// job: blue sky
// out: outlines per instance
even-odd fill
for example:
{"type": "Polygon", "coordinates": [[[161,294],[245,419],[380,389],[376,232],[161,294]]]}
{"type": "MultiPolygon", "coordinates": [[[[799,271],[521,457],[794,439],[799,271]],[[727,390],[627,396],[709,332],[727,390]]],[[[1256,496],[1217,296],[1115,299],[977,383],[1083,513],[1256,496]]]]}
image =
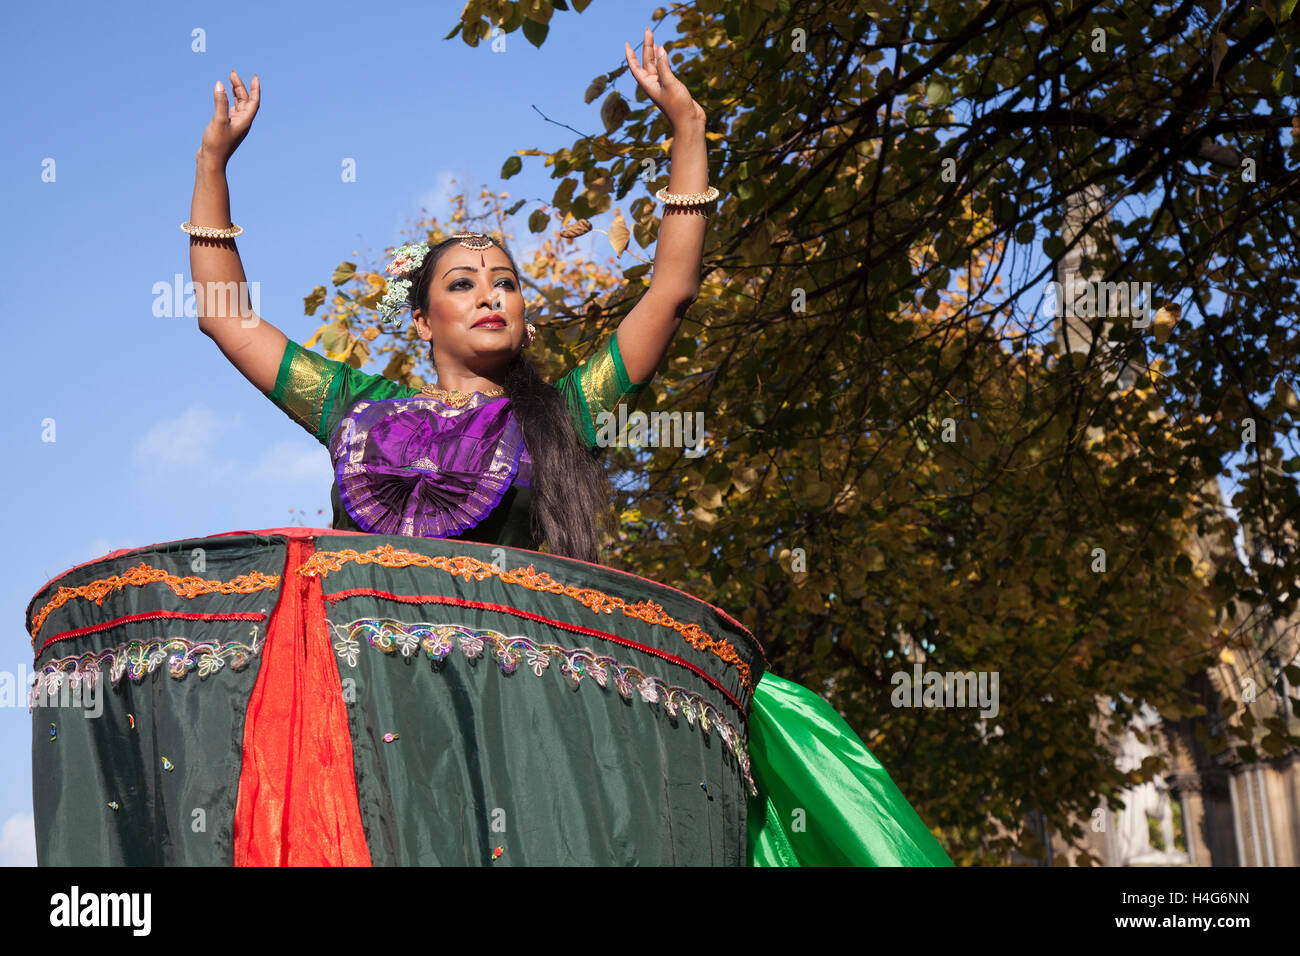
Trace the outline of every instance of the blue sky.
{"type": "MultiPolygon", "coordinates": [[[[22,4],[8,8],[0,46],[9,113],[0,170],[3,187],[3,258],[11,277],[1,292],[11,359],[4,426],[12,465],[3,471],[8,547],[1,552],[0,671],[25,676],[32,665],[24,607],[49,578],[115,549],[230,531],[287,525],[302,508],[310,525],[328,526],[330,475],[328,453],[249,384],[189,318],[155,318],[153,285],[189,279],[188,240],[177,226],[189,216],[196,149],[213,108],[212,85],[234,68],[247,83],[257,71],[263,88],[260,114],[229,167],[232,219],[247,230],[238,243],[248,277],[260,283],[261,315],[301,343],[320,323],[303,315],[301,299],[341,261],[369,248],[374,262],[424,208],[445,217],[453,177],[475,197],[480,183],[518,198],[550,200],[556,184],[538,158],[524,158],[524,172],[501,184],[496,177],[510,150],[571,146],[575,134],[545,121],[533,107],[584,132],[599,130],[598,104],[581,101],[590,79],[623,63],[623,42],[638,46],[647,25],[661,42],[677,35],[672,19],[652,23],[653,3],[597,0],[581,14],[556,12],[545,45],[537,50],[516,30],[501,53],[444,39],[464,4],[454,1],[390,7],[321,2],[243,7],[149,3],[22,4]],[[356,160],[357,182],[342,182],[341,163],[356,160]],[[194,29],[203,29],[207,52],[191,51],[194,29]],[[409,13],[400,23],[376,14],[388,8],[409,13]],[[54,442],[41,440],[47,419],[54,422],[54,442]],[[52,158],[54,182],[41,180],[52,158]]],[[[30,717],[24,705],[0,707],[0,865],[34,863],[31,808],[30,717]]],[[[534,244],[525,225],[531,202],[514,219],[512,251],[525,258],[534,244]]],[[[610,252],[604,236],[592,233],[578,246],[602,258],[610,252]]],[[[631,100],[636,82],[625,73],[614,86],[631,100]]]]}

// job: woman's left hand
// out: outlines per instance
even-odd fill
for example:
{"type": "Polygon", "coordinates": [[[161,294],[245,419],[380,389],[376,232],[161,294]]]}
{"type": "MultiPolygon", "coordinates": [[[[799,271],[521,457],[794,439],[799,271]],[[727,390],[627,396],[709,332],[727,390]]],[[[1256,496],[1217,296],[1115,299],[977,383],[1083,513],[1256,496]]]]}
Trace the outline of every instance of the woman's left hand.
{"type": "Polygon", "coordinates": [[[640,86],[669,119],[675,128],[680,124],[705,120],[704,109],[696,102],[687,88],[672,72],[667,52],[664,48],[655,44],[651,30],[646,28],[641,64],[637,64],[632,46],[625,43],[625,52],[630,70],[640,86]]]}

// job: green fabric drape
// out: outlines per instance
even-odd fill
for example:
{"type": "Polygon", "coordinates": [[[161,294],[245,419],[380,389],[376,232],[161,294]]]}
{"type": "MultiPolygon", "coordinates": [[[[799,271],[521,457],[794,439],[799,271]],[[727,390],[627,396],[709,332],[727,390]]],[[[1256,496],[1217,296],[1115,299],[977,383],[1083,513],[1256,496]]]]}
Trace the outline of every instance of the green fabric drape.
{"type": "Polygon", "coordinates": [[[759,797],[751,802],[748,828],[750,865],[756,866],[952,866],[950,859],[877,760],[838,713],[821,696],[793,682],[765,673],[755,689],[750,722],[750,759],[759,797]]]}

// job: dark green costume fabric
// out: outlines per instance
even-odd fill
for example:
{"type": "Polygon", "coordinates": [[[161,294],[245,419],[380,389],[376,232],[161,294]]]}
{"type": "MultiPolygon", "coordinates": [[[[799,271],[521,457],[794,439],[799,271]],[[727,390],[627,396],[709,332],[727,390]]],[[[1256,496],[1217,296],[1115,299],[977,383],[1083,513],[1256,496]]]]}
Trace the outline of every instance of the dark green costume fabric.
{"type": "Polygon", "coordinates": [[[480,561],[469,581],[440,568],[393,568],[351,561],[324,577],[323,592],[344,686],[356,697],[348,707],[361,811],[374,864],[481,864],[500,846],[510,865],[744,865],[746,858],[743,707],[750,698],[736,667],[682,639],[680,632],[622,611],[650,601],[669,619],[726,641],[751,671],[762,672],[759,648],[739,627],[702,602],[638,577],[536,554],[506,550],[501,573],[487,572],[494,548],[391,536],[319,538],[317,554],[388,545],[408,553],[470,557],[480,561]],[[558,581],[596,606],[590,609],[574,595],[535,588],[558,581]],[[410,603],[419,595],[458,603],[410,603]]]}
{"type": "Polygon", "coordinates": [[[241,763],[245,708],[256,679],[267,622],[278,601],[286,550],[284,540],[244,534],[159,545],[87,564],[66,573],[36,595],[27,609],[27,630],[35,633],[35,671],[44,689],[33,705],[33,798],[39,865],[230,865],[233,841],[232,828],[241,763]],[[183,596],[199,580],[244,587],[246,592],[210,590],[183,596]],[[69,686],[90,671],[99,675],[95,692],[69,686]],[[53,607],[35,629],[35,617],[54,603],[53,607]],[[87,586],[91,593],[57,600],[87,586]]]}
{"type": "MultiPolygon", "coordinates": [[[[233,820],[240,791],[244,713],[264,656],[265,614],[283,611],[281,596],[303,569],[320,579],[324,627],[289,636],[325,645],[338,661],[336,691],[346,709],[357,801],[372,863],[480,865],[743,865],[746,861],[748,686],[762,670],[761,652],[743,628],[710,605],[643,578],[564,558],[465,542],[293,529],[295,536],[315,538],[310,560],[291,568],[281,534],[233,534],[140,549],[77,568],[41,589],[27,611],[41,678],[98,669],[107,693],[94,717],[70,708],[36,710],[33,759],[39,860],[43,865],[230,864],[233,820]],[[56,723],[57,738],[44,739],[47,723],[56,723]]],[[[327,825],[313,839],[334,839],[327,825]]]]}

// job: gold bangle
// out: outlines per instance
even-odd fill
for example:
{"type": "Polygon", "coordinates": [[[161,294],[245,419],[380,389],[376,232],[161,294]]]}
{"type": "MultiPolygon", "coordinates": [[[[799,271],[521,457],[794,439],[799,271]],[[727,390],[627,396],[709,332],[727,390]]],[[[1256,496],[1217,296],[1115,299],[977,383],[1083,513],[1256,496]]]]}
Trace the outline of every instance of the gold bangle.
{"type": "Polygon", "coordinates": [[[718,199],[719,193],[716,187],[710,186],[705,193],[673,194],[667,192],[667,187],[661,188],[655,195],[658,200],[667,205],[691,206],[703,204],[718,199]]]}
{"type": "Polygon", "coordinates": [[[187,221],[181,224],[180,228],[189,235],[204,238],[234,238],[244,233],[242,227],[233,224],[228,228],[205,227],[194,226],[191,222],[187,221]]]}

